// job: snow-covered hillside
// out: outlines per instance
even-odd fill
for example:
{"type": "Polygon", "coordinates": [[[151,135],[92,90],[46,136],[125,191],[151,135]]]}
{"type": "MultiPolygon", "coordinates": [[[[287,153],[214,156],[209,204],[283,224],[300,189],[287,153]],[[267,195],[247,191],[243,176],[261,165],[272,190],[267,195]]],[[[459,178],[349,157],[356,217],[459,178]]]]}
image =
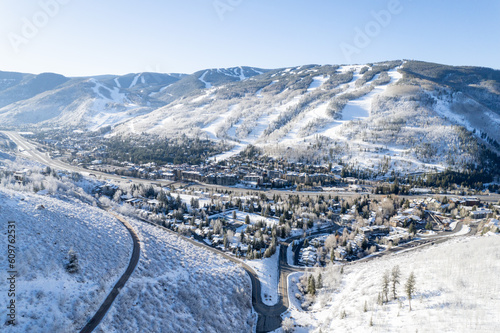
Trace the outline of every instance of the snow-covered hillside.
{"type": "MultiPolygon", "coordinates": [[[[204,84],[205,88],[194,94],[173,102],[144,116],[136,118],[117,128],[115,132],[121,134],[146,132],[153,134],[177,133],[189,130],[190,134],[217,140],[227,140],[234,143],[235,147],[226,157],[236,154],[250,144],[264,145],[271,144],[294,145],[322,132],[310,130],[314,125],[319,128],[318,123],[331,123],[331,128],[341,123],[334,121],[335,117],[332,104],[335,98],[352,99],[356,94],[360,96],[369,95],[363,105],[366,110],[372,97],[383,92],[389,83],[395,83],[400,76],[396,69],[398,62],[370,66],[322,66],[310,65],[271,71],[239,81],[213,87],[206,79],[207,70],[198,77],[204,84]],[[384,81],[379,77],[384,75],[388,78],[384,81]]],[[[347,121],[357,117],[347,109],[343,120],[347,121]]],[[[322,131],[327,131],[321,126],[322,131]]]]}
{"type": "MultiPolygon", "coordinates": [[[[67,197],[61,199],[56,196],[39,195],[0,189],[0,215],[2,219],[2,238],[0,242],[5,250],[0,252],[0,277],[3,282],[7,280],[7,221],[16,221],[16,269],[18,273],[16,281],[17,326],[2,327],[2,332],[78,332],[94,314],[128,265],[132,250],[132,238],[123,225],[117,220],[101,210],[67,197]],[[70,250],[74,251],[78,260],[79,271],[75,273],[69,273],[65,267],[69,262],[68,254],[70,250]]],[[[0,302],[5,305],[9,301],[6,283],[1,283],[0,302]]]]}
{"type": "MultiPolygon", "coordinates": [[[[500,306],[500,237],[494,235],[486,237],[469,238],[451,241],[431,247],[379,259],[369,262],[346,266],[342,275],[338,266],[333,266],[322,273],[325,288],[319,290],[314,303],[308,312],[300,310],[300,302],[291,302],[296,305],[290,314],[296,325],[303,326],[295,332],[329,332],[333,331],[348,332],[497,332],[500,324],[500,316],[498,310],[500,306]],[[382,290],[382,278],[385,271],[391,272],[395,265],[400,267],[401,275],[400,282],[397,286],[398,299],[394,300],[390,291],[389,302],[383,305],[378,304],[379,294],[382,290]],[[410,272],[414,272],[416,279],[416,292],[411,303],[412,311],[410,311],[404,287],[410,272]]],[[[295,276],[290,279],[297,283],[299,277],[295,276]]]]}
{"type": "Polygon", "coordinates": [[[250,280],[244,270],[211,252],[199,248],[160,228],[141,222],[129,219],[132,225],[139,235],[142,246],[139,264],[110,311],[95,332],[250,332],[255,321],[252,313],[250,280]]]}

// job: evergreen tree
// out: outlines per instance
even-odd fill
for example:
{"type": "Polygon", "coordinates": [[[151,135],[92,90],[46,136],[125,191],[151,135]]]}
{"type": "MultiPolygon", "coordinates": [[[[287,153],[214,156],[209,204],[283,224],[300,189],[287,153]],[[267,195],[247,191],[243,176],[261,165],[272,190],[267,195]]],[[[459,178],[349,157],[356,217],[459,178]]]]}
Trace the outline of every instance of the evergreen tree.
{"type": "Polygon", "coordinates": [[[263,211],[262,216],[267,217],[268,217],[269,213],[268,207],[266,206],[263,211]]]}
{"type": "Polygon", "coordinates": [[[382,281],[382,293],[385,298],[386,302],[388,302],[389,284],[390,281],[389,276],[389,271],[385,271],[382,281]]]}
{"type": "Polygon", "coordinates": [[[194,209],[198,209],[199,207],[199,199],[193,198],[193,200],[191,204],[192,208],[194,209]]]}
{"type": "Polygon", "coordinates": [[[411,223],[408,229],[408,232],[411,236],[411,234],[415,234],[416,230],[414,224],[415,223],[411,223]]]}
{"type": "Polygon", "coordinates": [[[433,228],[432,222],[429,220],[426,225],[425,228],[427,230],[432,230],[433,228]]]}
{"type": "Polygon", "coordinates": [[[393,298],[396,299],[397,299],[397,294],[396,285],[400,283],[399,278],[400,280],[400,270],[398,265],[397,265],[393,267],[391,277],[393,298]]]}
{"type": "Polygon", "coordinates": [[[252,254],[252,247],[249,243],[247,250],[247,258],[249,259],[253,259],[252,254]]]}
{"type": "Polygon", "coordinates": [[[79,265],[77,256],[74,250],[72,249],[70,249],[68,253],[68,257],[69,261],[66,267],[67,272],[73,274],[73,273],[77,273],[79,270],[79,265]]]}
{"type": "Polygon", "coordinates": [[[250,219],[249,215],[246,215],[245,220],[245,224],[250,224],[250,219]]]}
{"type": "Polygon", "coordinates": [[[323,286],[322,277],[321,273],[319,273],[317,281],[316,286],[317,289],[321,289],[323,286]]]}
{"type": "Polygon", "coordinates": [[[412,271],[406,283],[405,288],[406,294],[408,298],[409,302],[409,309],[411,312],[411,301],[413,296],[415,292],[415,282],[416,284],[415,276],[413,272],[412,271]]]}
{"type": "Polygon", "coordinates": [[[316,285],[314,277],[311,274],[309,277],[308,283],[308,287],[307,292],[312,295],[315,295],[316,291],[316,285]]]}
{"type": "Polygon", "coordinates": [[[165,204],[167,203],[167,198],[164,191],[162,190],[160,190],[157,196],[157,200],[162,203],[165,204]]]}

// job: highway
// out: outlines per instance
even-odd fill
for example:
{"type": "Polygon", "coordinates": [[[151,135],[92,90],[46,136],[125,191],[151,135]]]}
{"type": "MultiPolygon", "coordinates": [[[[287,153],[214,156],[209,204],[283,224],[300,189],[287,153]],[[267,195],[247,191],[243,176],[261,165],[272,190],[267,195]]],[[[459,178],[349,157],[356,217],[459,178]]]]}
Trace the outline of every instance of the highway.
{"type": "Polygon", "coordinates": [[[167,186],[177,182],[162,180],[152,180],[137,178],[125,177],[127,178],[122,178],[122,176],[110,174],[98,171],[91,170],[68,164],[58,160],[50,158],[48,154],[39,151],[34,143],[32,143],[15,132],[9,131],[0,131],[12,141],[16,144],[19,152],[22,157],[33,160],[56,170],[61,170],[79,173],[85,176],[88,176],[92,174],[104,180],[112,180],[118,182],[127,182],[131,180],[134,182],[148,185],[153,182],[158,183],[163,186],[167,186]]]}

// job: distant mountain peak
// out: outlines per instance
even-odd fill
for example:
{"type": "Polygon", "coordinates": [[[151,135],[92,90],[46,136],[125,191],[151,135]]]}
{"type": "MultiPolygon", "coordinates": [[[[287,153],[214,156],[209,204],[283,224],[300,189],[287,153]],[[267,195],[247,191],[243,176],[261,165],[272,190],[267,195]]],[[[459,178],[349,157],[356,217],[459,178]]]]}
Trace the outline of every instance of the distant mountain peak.
{"type": "Polygon", "coordinates": [[[380,168],[387,164],[387,156],[402,170],[415,172],[424,169],[453,167],[459,168],[479,158],[483,146],[496,152],[500,152],[500,71],[481,67],[450,66],[409,60],[350,65],[305,65],[274,69],[264,69],[246,66],[204,69],[191,74],[166,74],[147,72],[79,78],[68,78],[51,72],[38,75],[6,72],[0,72],[0,122],[5,126],[75,126],[95,129],[111,125],[114,134],[129,136],[147,132],[158,136],[174,136],[184,134],[232,143],[235,147],[223,157],[238,153],[250,144],[260,147],[269,154],[294,159],[319,159],[352,164],[370,168],[380,168]]]}

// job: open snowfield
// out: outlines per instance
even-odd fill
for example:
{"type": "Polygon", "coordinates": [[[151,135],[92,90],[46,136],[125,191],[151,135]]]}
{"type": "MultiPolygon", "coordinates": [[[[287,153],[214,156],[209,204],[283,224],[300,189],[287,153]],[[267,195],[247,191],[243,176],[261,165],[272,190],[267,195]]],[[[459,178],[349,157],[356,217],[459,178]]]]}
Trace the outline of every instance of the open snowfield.
{"type": "MultiPolygon", "coordinates": [[[[18,324],[14,327],[4,327],[6,310],[2,311],[2,321],[0,325],[2,332],[78,332],[94,314],[128,265],[132,250],[132,240],[130,234],[120,222],[101,210],[73,199],[52,197],[0,189],[0,213],[2,228],[0,259],[0,281],[7,281],[7,221],[16,221],[16,269],[18,273],[16,280],[16,308],[18,324]],[[79,272],[71,274],[66,271],[65,266],[68,262],[68,252],[71,248],[76,253],[79,264],[79,272]],[[44,209],[36,209],[40,205],[44,205],[44,209]]],[[[3,310],[9,299],[7,291],[7,282],[0,284],[0,300],[3,310]]]]}
{"type": "Polygon", "coordinates": [[[280,246],[277,246],[275,254],[268,258],[259,259],[255,260],[245,260],[246,264],[254,269],[257,274],[259,279],[261,283],[261,295],[263,303],[270,306],[275,305],[278,301],[278,289],[279,277],[278,266],[279,258],[280,246]]]}
{"type": "Polygon", "coordinates": [[[337,267],[322,272],[325,286],[319,293],[310,312],[292,309],[291,316],[299,326],[295,332],[375,332],[497,332],[500,325],[500,279],[500,237],[496,235],[490,237],[459,239],[431,247],[345,267],[342,275],[337,267]],[[401,283],[397,288],[398,300],[393,300],[390,293],[388,304],[377,305],[377,297],[382,288],[381,282],[384,272],[391,269],[398,264],[401,270],[401,283]],[[410,311],[404,288],[407,279],[412,270],[416,277],[416,292],[411,303],[413,311],[410,311]],[[345,311],[345,319],[340,315],[345,311]]]}
{"type": "Polygon", "coordinates": [[[190,211],[191,209],[191,200],[194,199],[199,201],[199,206],[202,207],[206,204],[210,204],[210,200],[206,198],[201,198],[197,196],[186,194],[178,194],[174,193],[173,196],[176,197],[179,195],[181,199],[187,206],[190,211]]]}
{"type": "MultiPolygon", "coordinates": [[[[228,211],[224,213],[216,214],[210,216],[211,219],[216,218],[226,218],[230,222],[235,222],[244,223],[247,215],[249,216],[250,224],[255,224],[261,222],[267,226],[272,227],[278,223],[278,219],[270,217],[265,217],[255,213],[252,213],[236,210],[236,218],[237,219],[233,220],[233,211],[228,211]]],[[[246,226],[241,226],[243,227],[238,228],[236,232],[244,231],[246,228],[246,226]]]]}
{"type": "MultiPolygon", "coordinates": [[[[88,125],[91,130],[95,130],[108,125],[114,126],[129,120],[135,116],[141,114],[141,106],[131,102],[124,93],[120,92],[120,87],[114,87],[111,89],[95,79],[89,79],[89,83],[93,84],[92,90],[94,94],[93,102],[85,106],[78,109],[79,114],[84,114],[90,111],[90,116],[87,117],[88,125]]],[[[133,87],[136,83],[140,75],[137,75],[129,88],[133,87]]],[[[114,82],[120,84],[116,81],[114,82]]]]}
{"type": "Polygon", "coordinates": [[[253,324],[250,280],[245,271],[232,263],[206,250],[193,245],[177,236],[154,226],[128,218],[131,224],[138,234],[141,242],[141,257],[137,267],[106,317],[95,332],[246,332],[252,331],[253,324]]]}

